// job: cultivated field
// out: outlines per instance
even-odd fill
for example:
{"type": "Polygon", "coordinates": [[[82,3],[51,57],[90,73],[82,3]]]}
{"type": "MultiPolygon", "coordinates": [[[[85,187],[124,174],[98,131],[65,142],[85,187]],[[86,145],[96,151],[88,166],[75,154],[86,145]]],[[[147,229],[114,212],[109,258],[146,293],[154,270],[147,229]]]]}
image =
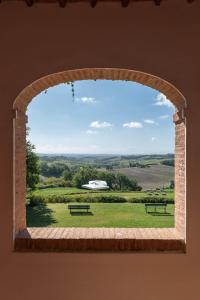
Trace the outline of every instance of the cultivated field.
{"type": "Polygon", "coordinates": [[[159,164],[157,165],[152,165],[147,168],[140,168],[136,167],[132,168],[125,168],[115,169],[114,172],[120,172],[128,176],[129,178],[137,180],[139,185],[141,185],[144,189],[163,188],[163,186],[169,186],[169,182],[174,179],[174,167],[170,166],[167,166],[159,164]]]}

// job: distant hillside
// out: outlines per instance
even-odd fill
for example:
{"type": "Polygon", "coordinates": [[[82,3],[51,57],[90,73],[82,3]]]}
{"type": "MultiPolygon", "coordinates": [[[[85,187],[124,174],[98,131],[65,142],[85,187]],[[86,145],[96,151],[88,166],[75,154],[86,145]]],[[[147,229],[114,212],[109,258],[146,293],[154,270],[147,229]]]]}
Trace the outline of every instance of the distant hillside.
{"type": "Polygon", "coordinates": [[[114,172],[120,172],[128,176],[129,178],[137,180],[139,185],[141,185],[143,189],[150,189],[168,187],[171,180],[174,180],[174,167],[160,164],[156,165],[153,165],[148,168],[136,168],[138,167],[130,168],[125,168],[115,169],[114,172]]]}
{"type": "Polygon", "coordinates": [[[73,170],[77,170],[81,166],[89,165],[99,170],[103,171],[118,172],[123,173],[131,179],[136,179],[143,189],[147,189],[162,188],[163,186],[168,187],[171,180],[174,180],[174,154],[136,155],[96,155],[76,154],[60,155],[40,154],[39,157],[41,162],[46,162],[42,163],[59,170],[66,166],[65,165],[73,170]]]}
{"type": "Polygon", "coordinates": [[[162,163],[162,161],[168,161],[174,159],[174,154],[162,154],[140,155],[123,155],[107,154],[109,155],[103,154],[96,154],[92,155],[90,154],[64,154],[60,155],[54,154],[39,154],[40,160],[50,162],[62,162],[74,165],[74,164],[79,165],[83,165],[88,164],[98,168],[103,168],[109,166],[114,168],[129,167],[132,165],[130,164],[138,163],[141,165],[152,165],[162,163]]]}

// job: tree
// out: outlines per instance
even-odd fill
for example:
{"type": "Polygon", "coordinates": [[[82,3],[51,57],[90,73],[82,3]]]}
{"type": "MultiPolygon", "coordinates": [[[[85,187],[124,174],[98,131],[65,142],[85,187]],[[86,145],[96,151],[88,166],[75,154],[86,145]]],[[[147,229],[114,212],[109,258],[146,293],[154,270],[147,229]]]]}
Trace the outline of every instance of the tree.
{"type": "Polygon", "coordinates": [[[26,180],[27,188],[34,190],[36,186],[36,185],[39,181],[40,170],[39,165],[39,159],[35,152],[34,153],[35,146],[30,143],[32,142],[28,141],[26,143],[26,165],[27,169],[26,174],[26,180]]]}
{"type": "Polygon", "coordinates": [[[45,161],[41,161],[40,164],[40,171],[41,175],[45,176],[46,177],[50,176],[49,175],[49,167],[47,162],[45,161]]]}
{"type": "Polygon", "coordinates": [[[116,177],[114,173],[108,172],[98,172],[98,178],[99,180],[103,180],[106,181],[108,186],[112,189],[115,187],[116,181],[116,177]]]}
{"type": "Polygon", "coordinates": [[[89,166],[83,166],[85,167],[80,167],[79,171],[76,172],[73,178],[73,184],[78,188],[82,188],[80,187],[84,184],[87,184],[90,180],[94,180],[97,179],[97,170],[89,166]]]}
{"type": "Polygon", "coordinates": [[[113,170],[113,166],[111,165],[107,165],[106,168],[106,170],[113,170]]]}
{"type": "Polygon", "coordinates": [[[141,188],[138,184],[136,180],[131,180],[125,175],[121,173],[117,173],[116,175],[116,179],[117,189],[122,190],[132,190],[136,191],[137,190],[141,190],[141,188]]]}
{"type": "Polygon", "coordinates": [[[72,173],[69,167],[67,167],[66,170],[63,171],[62,176],[64,179],[64,180],[68,181],[72,179],[72,173]]]}
{"type": "Polygon", "coordinates": [[[59,178],[59,177],[63,176],[64,171],[66,171],[71,172],[67,164],[65,164],[61,162],[53,162],[47,163],[46,161],[42,161],[41,163],[40,161],[40,165],[41,175],[42,175],[46,177],[55,177],[59,178]]]}
{"type": "Polygon", "coordinates": [[[168,186],[172,189],[174,189],[175,185],[175,184],[174,180],[170,180],[170,185],[168,186]]]}
{"type": "Polygon", "coordinates": [[[175,159],[166,159],[168,160],[164,160],[160,163],[167,166],[174,166],[175,161],[173,160],[175,159]]]}

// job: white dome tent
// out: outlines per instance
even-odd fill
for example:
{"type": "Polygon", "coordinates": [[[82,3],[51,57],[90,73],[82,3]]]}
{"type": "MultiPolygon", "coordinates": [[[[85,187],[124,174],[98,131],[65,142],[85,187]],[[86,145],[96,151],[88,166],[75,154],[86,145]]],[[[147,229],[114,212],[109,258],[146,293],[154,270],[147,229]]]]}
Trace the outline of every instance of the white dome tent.
{"type": "Polygon", "coordinates": [[[82,188],[93,190],[105,190],[109,189],[109,186],[108,186],[106,181],[96,180],[92,180],[94,181],[89,181],[89,183],[87,184],[82,185],[82,188]]]}

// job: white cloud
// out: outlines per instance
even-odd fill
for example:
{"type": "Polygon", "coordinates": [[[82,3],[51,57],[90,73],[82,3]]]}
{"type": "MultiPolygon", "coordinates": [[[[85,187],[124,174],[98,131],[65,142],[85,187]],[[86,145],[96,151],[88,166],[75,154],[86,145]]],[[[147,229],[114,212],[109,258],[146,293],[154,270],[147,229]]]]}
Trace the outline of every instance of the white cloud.
{"type": "Polygon", "coordinates": [[[162,119],[166,119],[169,118],[169,115],[162,115],[158,118],[162,119]]]}
{"type": "Polygon", "coordinates": [[[83,96],[85,97],[76,98],[76,102],[77,101],[84,103],[95,103],[96,101],[94,97],[89,97],[83,96]]]}
{"type": "Polygon", "coordinates": [[[90,153],[92,154],[96,152],[94,151],[100,152],[98,151],[99,147],[100,146],[96,145],[78,146],[80,145],[70,146],[62,144],[50,145],[44,144],[46,145],[40,145],[36,146],[36,151],[37,153],[62,154],[72,153],[77,154],[90,153]]]}
{"type": "Polygon", "coordinates": [[[147,119],[143,121],[146,123],[149,124],[157,124],[154,120],[148,119],[147,119]]]}
{"type": "Polygon", "coordinates": [[[128,123],[124,123],[123,126],[123,127],[128,128],[142,128],[143,127],[142,123],[138,122],[132,122],[134,121],[128,123]]]}
{"type": "Polygon", "coordinates": [[[107,122],[103,121],[105,122],[93,121],[90,125],[90,127],[99,129],[104,128],[112,127],[113,125],[111,123],[107,122]]]}
{"type": "Polygon", "coordinates": [[[156,137],[152,137],[151,140],[153,142],[154,142],[158,140],[156,137]]]}
{"type": "Polygon", "coordinates": [[[96,134],[98,132],[94,130],[87,130],[86,133],[89,134],[96,134]]]}
{"type": "Polygon", "coordinates": [[[155,99],[155,103],[152,105],[161,106],[173,107],[173,105],[169,99],[167,99],[167,98],[164,94],[160,93],[158,94],[157,95],[155,99]]]}

